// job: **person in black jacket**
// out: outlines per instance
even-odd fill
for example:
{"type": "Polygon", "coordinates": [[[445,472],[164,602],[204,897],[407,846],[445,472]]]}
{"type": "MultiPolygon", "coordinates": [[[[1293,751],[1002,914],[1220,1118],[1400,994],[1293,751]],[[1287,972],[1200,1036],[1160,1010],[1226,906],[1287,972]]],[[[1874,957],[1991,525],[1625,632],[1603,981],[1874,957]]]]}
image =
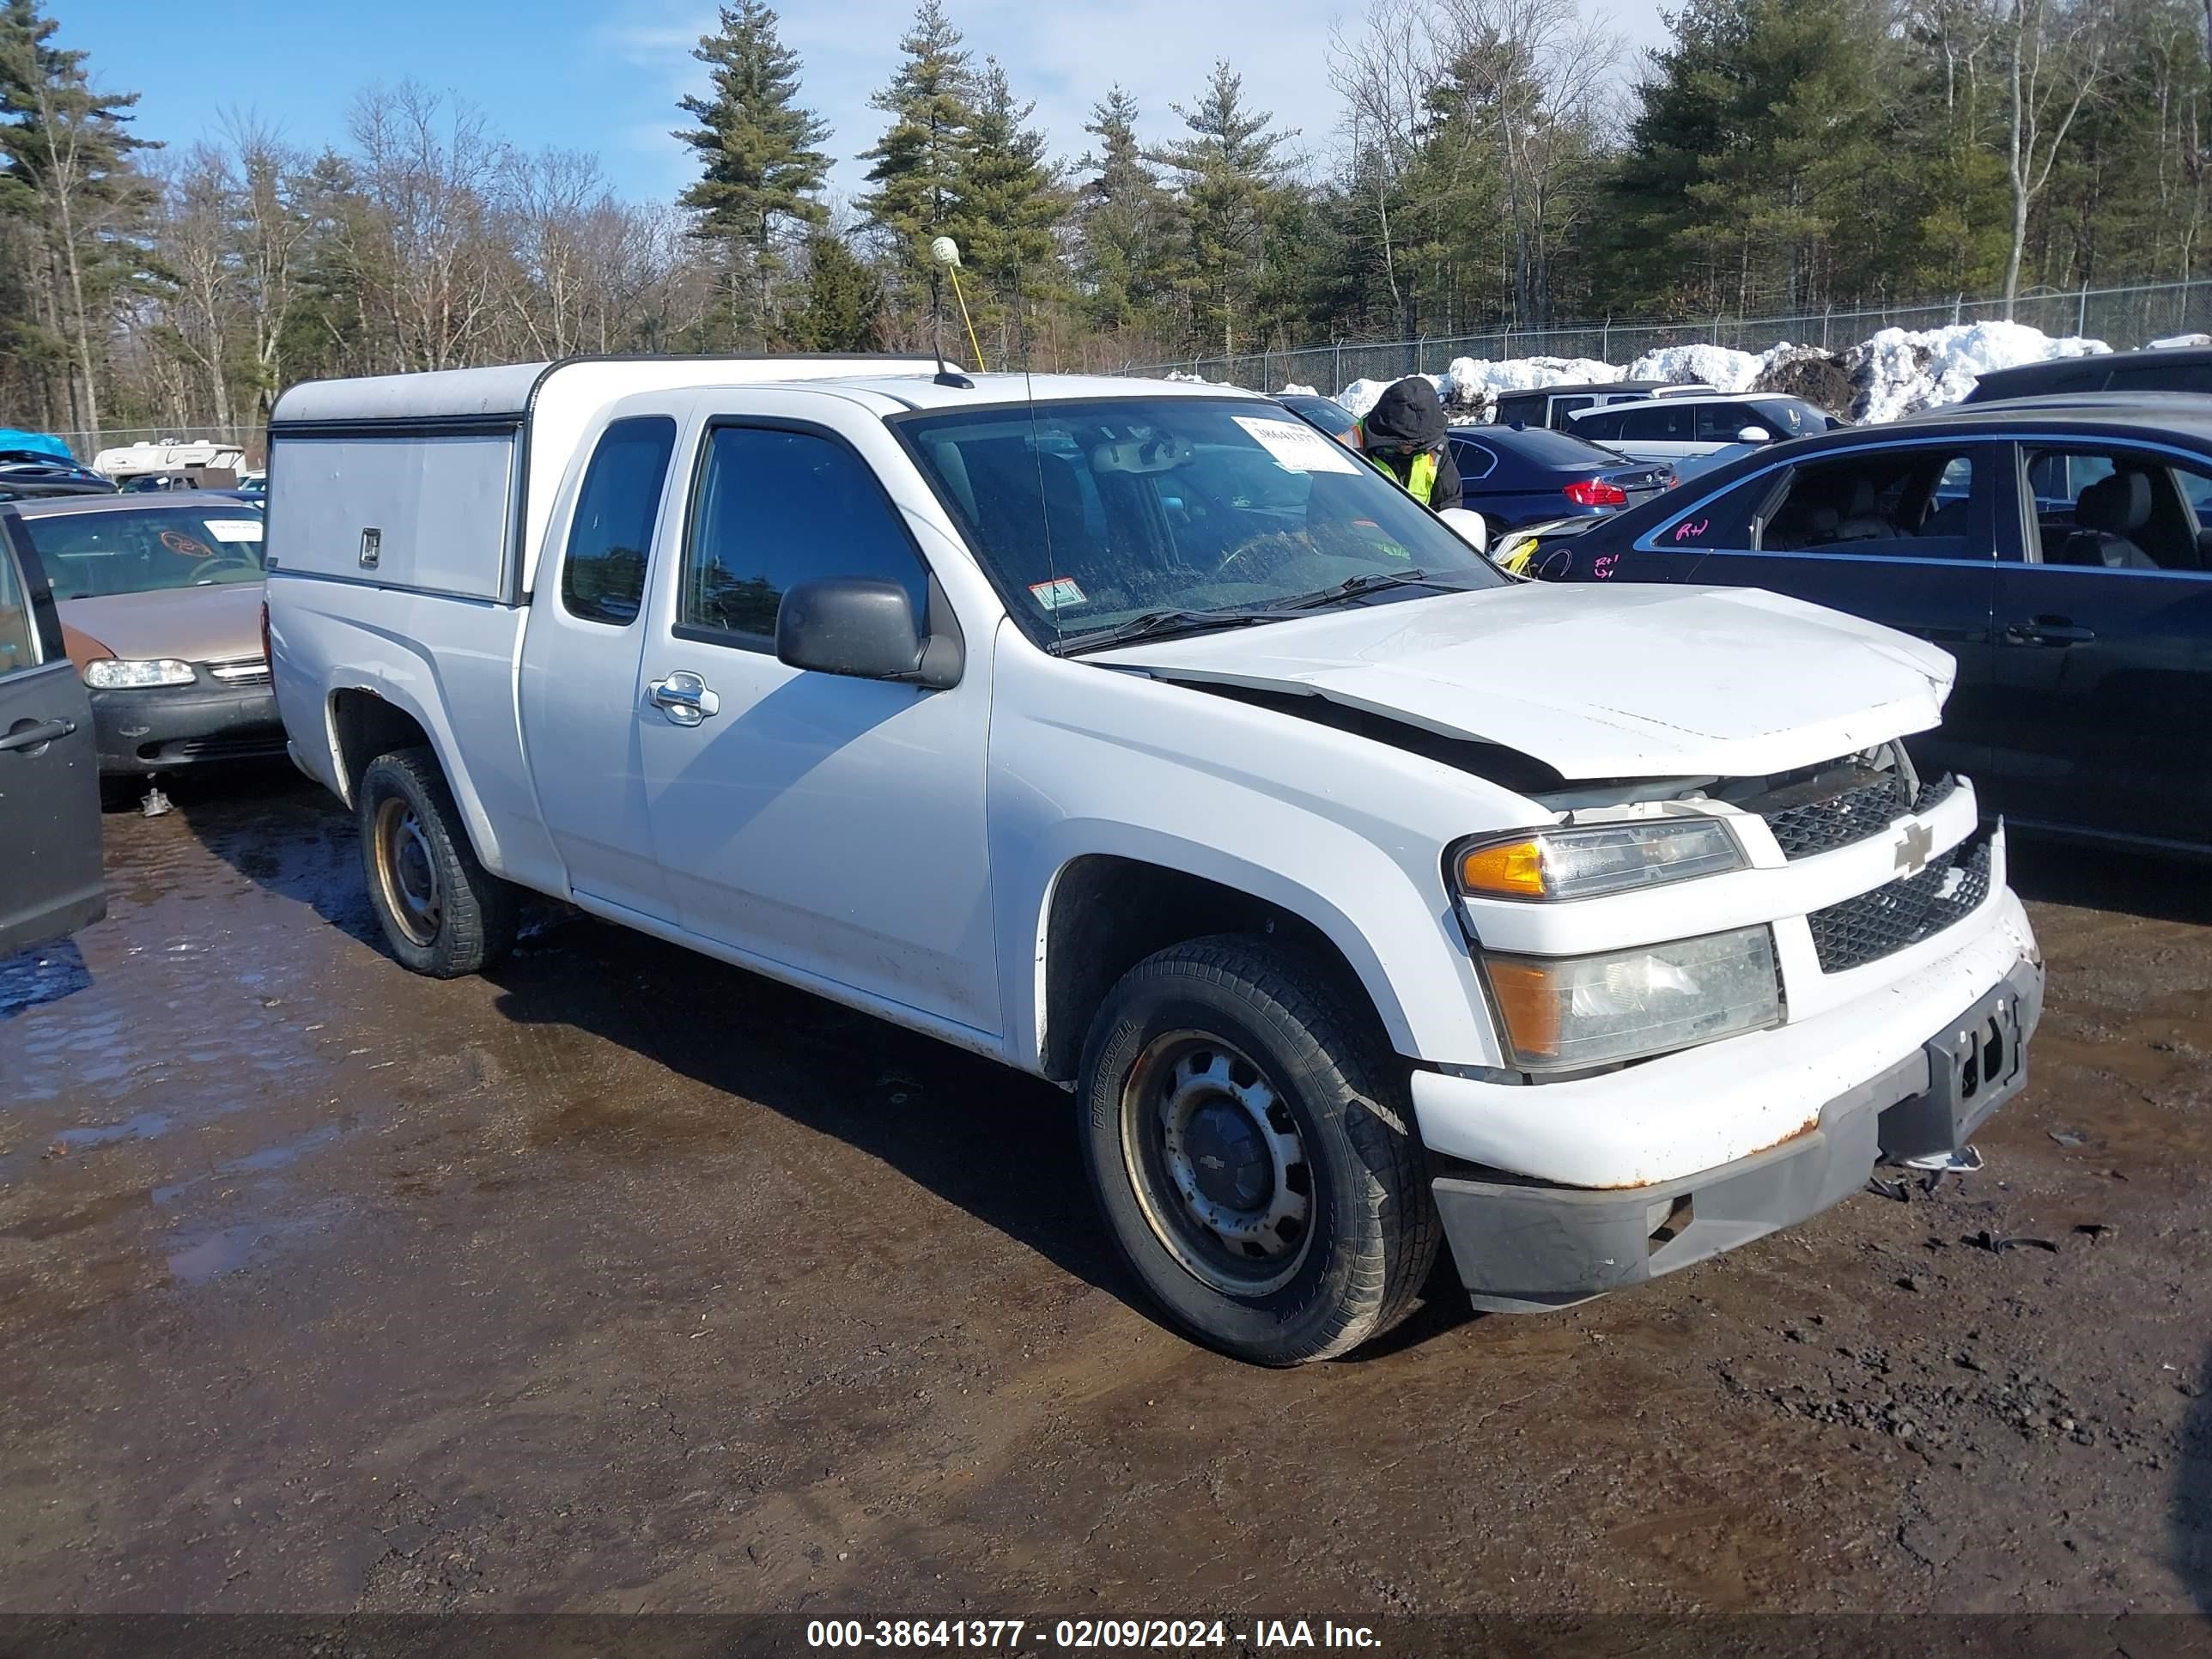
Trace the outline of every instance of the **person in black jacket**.
{"type": "Polygon", "coordinates": [[[1359,427],[1360,447],[1419,502],[1437,511],[1463,506],[1463,484],[1447,442],[1448,427],[1440,398],[1433,385],[1425,377],[1412,376],[1397,381],[1386,389],[1359,427]]]}

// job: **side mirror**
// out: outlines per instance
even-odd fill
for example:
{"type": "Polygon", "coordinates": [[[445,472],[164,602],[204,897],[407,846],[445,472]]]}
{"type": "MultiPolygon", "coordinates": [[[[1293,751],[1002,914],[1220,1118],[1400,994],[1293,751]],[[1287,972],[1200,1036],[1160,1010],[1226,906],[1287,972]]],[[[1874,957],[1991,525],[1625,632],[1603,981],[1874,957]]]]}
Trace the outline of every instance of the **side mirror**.
{"type": "Polygon", "coordinates": [[[908,594],[902,585],[886,580],[843,577],[811,580],[796,585],[784,594],[778,607],[775,631],[776,656],[781,662],[795,668],[847,677],[890,680],[921,680],[925,648],[908,594]]]}
{"type": "Polygon", "coordinates": [[[1443,522],[1478,552],[1486,556],[1489,540],[1486,520],[1479,512],[1462,507],[1443,509],[1437,515],[1443,522]]]}
{"type": "Polygon", "coordinates": [[[1771,434],[1765,427],[1751,425],[1740,429],[1736,441],[1749,444],[1764,444],[1771,441],[1771,434]]]}

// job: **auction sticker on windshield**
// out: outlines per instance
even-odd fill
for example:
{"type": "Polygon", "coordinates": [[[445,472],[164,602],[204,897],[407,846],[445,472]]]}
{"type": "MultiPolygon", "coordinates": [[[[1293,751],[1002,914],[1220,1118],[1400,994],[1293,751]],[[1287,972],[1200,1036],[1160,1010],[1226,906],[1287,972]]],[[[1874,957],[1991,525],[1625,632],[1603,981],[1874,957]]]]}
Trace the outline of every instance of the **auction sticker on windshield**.
{"type": "Polygon", "coordinates": [[[260,520],[251,519],[210,519],[203,520],[207,532],[217,540],[227,543],[241,542],[261,542],[264,538],[264,526],[260,520]]]}
{"type": "Polygon", "coordinates": [[[1087,603],[1087,597],[1075,580],[1067,577],[1058,577],[1048,580],[1030,585],[1029,590],[1039,604],[1049,612],[1066,606],[1081,605],[1087,603]]]}
{"type": "Polygon", "coordinates": [[[1231,418],[1264,447],[1284,467],[1295,471],[1358,473],[1361,466],[1339,442],[1312,428],[1285,420],[1238,416],[1231,418]]]}

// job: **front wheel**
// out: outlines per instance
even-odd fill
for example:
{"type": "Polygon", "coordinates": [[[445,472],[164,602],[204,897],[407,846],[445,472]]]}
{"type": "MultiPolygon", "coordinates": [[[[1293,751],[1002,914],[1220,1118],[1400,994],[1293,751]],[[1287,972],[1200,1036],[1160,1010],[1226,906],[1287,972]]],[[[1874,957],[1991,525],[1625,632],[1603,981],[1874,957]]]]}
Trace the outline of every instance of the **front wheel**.
{"type": "Polygon", "coordinates": [[[395,956],[409,969],[435,978],[471,975],[504,957],[514,942],[520,910],[518,890],[483,868],[469,841],[461,814],[431,749],[420,747],[380,755],[366,768],[357,795],[363,863],[372,903],[395,956]]]}
{"type": "Polygon", "coordinates": [[[1256,938],[1226,936],[1175,945],[1141,962],[1114,988],[1089,1034],[1080,1085],[1086,1164],[1108,1224],[1127,1264],[1176,1322],[1213,1347],[1257,1364],[1288,1365],[1343,1354],[1397,1323],[1413,1307],[1437,1252],[1441,1235],[1401,1070],[1365,1017],[1310,959],[1256,938]]]}

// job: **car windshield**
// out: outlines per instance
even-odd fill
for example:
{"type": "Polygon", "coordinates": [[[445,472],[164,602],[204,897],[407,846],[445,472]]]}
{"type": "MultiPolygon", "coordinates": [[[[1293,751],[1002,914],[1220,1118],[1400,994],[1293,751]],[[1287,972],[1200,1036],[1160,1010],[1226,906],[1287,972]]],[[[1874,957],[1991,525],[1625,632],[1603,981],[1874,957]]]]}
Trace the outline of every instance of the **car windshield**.
{"type": "Polygon", "coordinates": [[[1035,637],[1073,641],[1154,611],[1234,611],[1273,605],[1365,578],[1424,572],[1444,586],[1486,587],[1507,581],[1482,556],[1376,470],[1289,413],[1257,401],[1134,398],[904,417],[897,425],[941,497],[956,513],[1010,606],[1035,637]]]}
{"type": "Polygon", "coordinates": [[[219,505],[179,506],[26,516],[25,527],[46,569],[56,599],[71,599],[263,579],[263,516],[257,504],[239,501],[219,505]]]}
{"type": "Polygon", "coordinates": [[[1799,436],[1813,435],[1828,430],[1826,415],[1808,403],[1796,398],[1783,398],[1760,400],[1752,405],[1753,411],[1778,426],[1778,435],[1799,436]]]}

